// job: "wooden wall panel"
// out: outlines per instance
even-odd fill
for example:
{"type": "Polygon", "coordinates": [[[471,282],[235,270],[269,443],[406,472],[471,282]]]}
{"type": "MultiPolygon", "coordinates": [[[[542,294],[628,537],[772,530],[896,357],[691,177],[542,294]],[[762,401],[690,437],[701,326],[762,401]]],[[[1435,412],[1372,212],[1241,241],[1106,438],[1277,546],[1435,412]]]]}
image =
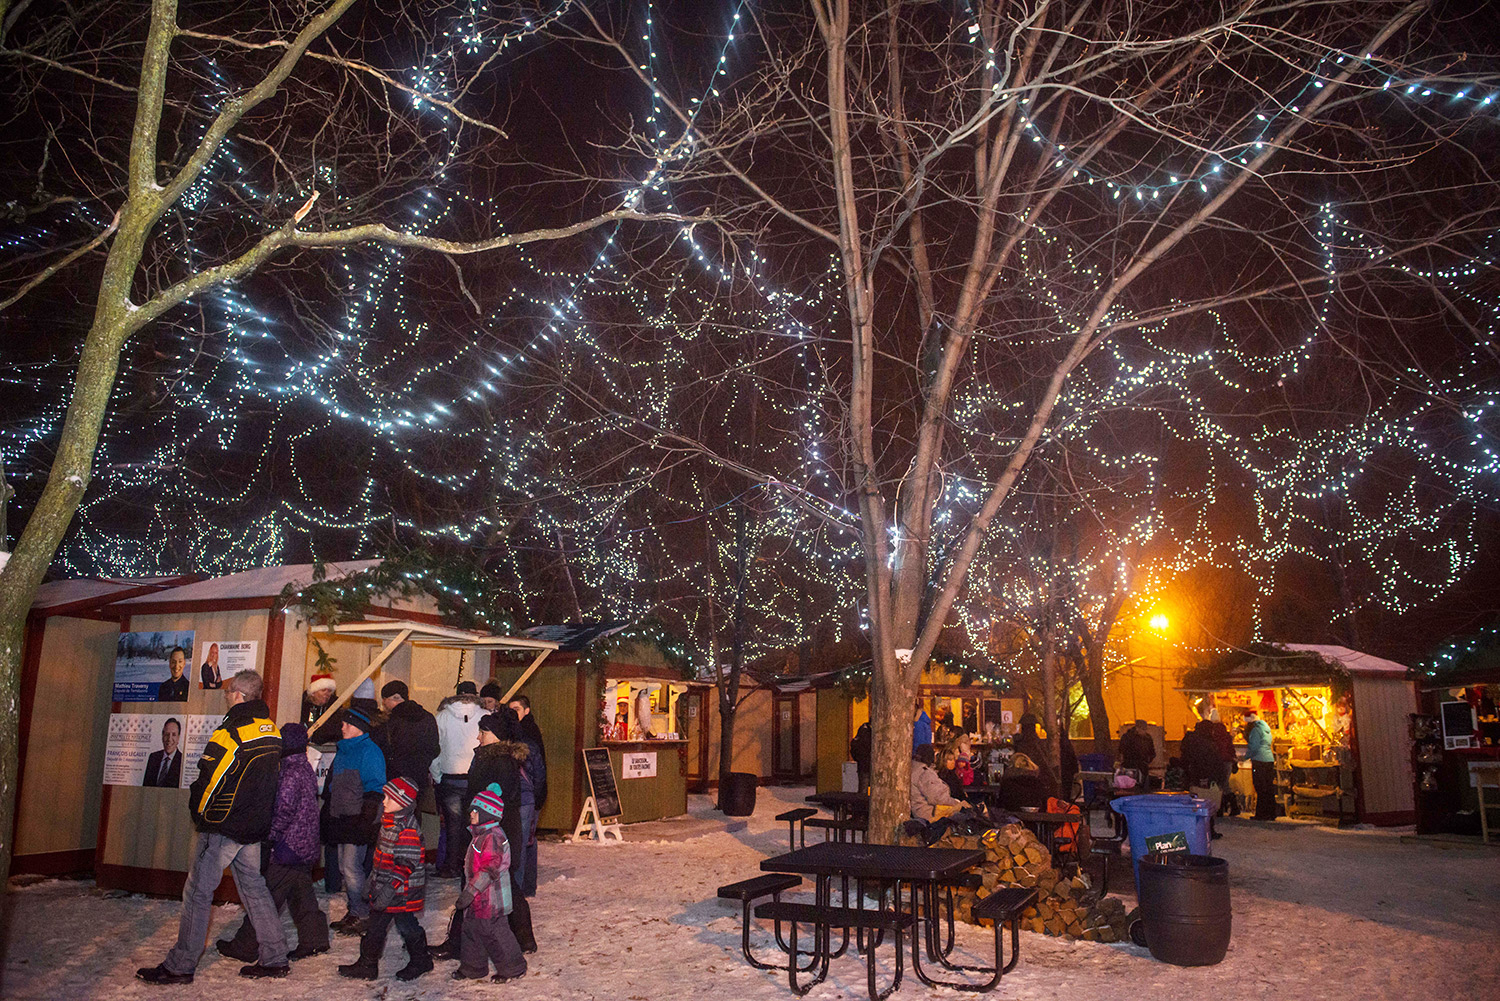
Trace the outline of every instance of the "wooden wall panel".
{"type": "MultiPolygon", "coordinates": [[[[189,793],[184,789],[165,789],[111,786],[110,807],[97,861],[102,865],[186,873],[195,834],[188,808],[189,793]]],[[[188,671],[190,682],[187,703],[120,703],[120,711],[161,715],[221,715],[226,711],[222,692],[199,689],[199,670],[208,642],[219,640],[248,640],[257,642],[257,671],[264,671],[269,610],[256,609],[132,616],[129,631],[194,630],[194,655],[188,671]]],[[[184,781],[191,781],[196,775],[197,761],[184,757],[184,781]]]]}
{"type": "Polygon", "coordinates": [[[117,623],[58,616],[45,620],[35,698],[30,712],[24,775],[17,810],[14,850],[18,871],[24,871],[23,855],[92,851],[97,841],[102,772],[109,716],[114,657],[119,631],[117,623]]]}
{"type": "Polygon", "coordinates": [[[1364,815],[1386,823],[1411,822],[1403,817],[1414,816],[1413,783],[1410,763],[1409,714],[1417,711],[1416,687],[1408,680],[1355,676],[1353,680],[1355,725],[1364,815]]]}
{"type": "MultiPolygon", "coordinates": [[[[598,746],[597,731],[593,728],[598,696],[590,679],[583,679],[585,706],[584,732],[578,733],[579,669],[572,663],[551,665],[545,662],[528,680],[520,692],[529,698],[545,746],[548,769],[548,799],[538,819],[538,826],[543,829],[572,831],[582,802],[574,803],[574,792],[581,759],[581,748],[598,746]]],[[[525,665],[499,668],[494,671],[495,681],[506,690],[524,670],[525,665]]]]}
{"type": "Polygon", "coordinates": [[[833,688],[818,691],[815,697],[816,715],[815,735],[817,744],[816,789],[820,792],[841,790],[842,786],[842,765],[848,759],[848,748],[852,735],[850,728],[851,699],[843,690],[833,688]]]}
{"type": "MultiPolygon", "coordinates": [[[[772,774],[771,746],[772,724],[772,697],[770,689],[753,689],[748,693],[741,687],[742,701],[736,719],[731,771],[752,773],[769,782],[772,774]]],[[[721,751],[720,744],[720,715],[718,705],[718,688],[709,690],[708,697],[710,704],[710,752],[709,771],[711,783],[717,781],[721,751]]]]}

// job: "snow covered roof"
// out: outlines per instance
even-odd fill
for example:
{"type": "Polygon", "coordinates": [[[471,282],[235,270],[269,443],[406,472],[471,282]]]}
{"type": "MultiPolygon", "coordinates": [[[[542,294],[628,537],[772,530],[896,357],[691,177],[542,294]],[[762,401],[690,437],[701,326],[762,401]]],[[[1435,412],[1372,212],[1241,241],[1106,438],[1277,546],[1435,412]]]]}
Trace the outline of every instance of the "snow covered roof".
{"type": "Polygon", "coordinates": [[[1300,644],[1279,644],[1282,648],[1289,651],[1313,653],[1325,659],[1339,662],[1348,673],[1361,675],[1405,677],[1410,669],[1405,665],[1341,646],[1300,644]]]}
{"type": "Polygon", "coordinates": [[[1326,684],[1335,673],[1405,680],[1409,671],[1404,665],[1340,646],[1307,644],[1257,644],[1247,649],[1230,651],[1213,662],[1184,672],[1180,691],[1194,692],[1233,689],[1263,689],[1290,686],[1326,684]]]}
{"type": "MultiPolygon", "coordinates": [[[[315,563],[257,568],[198,582],[118,602],[120,608],[127,610],[133,605],[240,600],[277,597],[289,585],[299,588],[313,583],[315,563]]],[[[380,559],[324,563],[328,580],[336,580],[379,565],[380,559]]]]}
{"type": "Polygon", "coordinates": [[[157,589],[156,594],[184,580],[179,576],[162,577],[120,578],[83,578],[53,581],[44,583],[39,587],[32,608],[34,612],[83,603],[104,604],[113,596],[149,587],[157,589]]]}

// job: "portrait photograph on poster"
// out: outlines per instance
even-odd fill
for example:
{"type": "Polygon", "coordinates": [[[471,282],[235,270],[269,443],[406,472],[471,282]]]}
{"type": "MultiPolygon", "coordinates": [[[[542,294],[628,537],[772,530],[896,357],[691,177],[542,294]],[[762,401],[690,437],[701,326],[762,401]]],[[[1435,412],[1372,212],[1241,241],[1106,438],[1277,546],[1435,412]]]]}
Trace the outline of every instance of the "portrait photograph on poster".
{"type": "Polygon", "coordinates": [[[203,652],[199,670],[198,685],[200,689],[209,690],[222,689],[224,682],[241,671],[257,669],[258,642],[251,640],[205,640],[201,647],[203,652]]]}
{"type": "Polygon", "coordinates": [[[110,716],[106,742],[103,784],[164,788],[188,788],[197,774],[197,763],[221,718],[215,715],[187,714],[174,715],[168,712],[150,713],[114,713],[110,716]]]}
{"type": "Polygon", "coordinates": [[[193,659],[194,631],[190,630],[129,632],[120,634],[117,645],[112,702],[187,702],[189,684],[188,671],[193,659]]]}

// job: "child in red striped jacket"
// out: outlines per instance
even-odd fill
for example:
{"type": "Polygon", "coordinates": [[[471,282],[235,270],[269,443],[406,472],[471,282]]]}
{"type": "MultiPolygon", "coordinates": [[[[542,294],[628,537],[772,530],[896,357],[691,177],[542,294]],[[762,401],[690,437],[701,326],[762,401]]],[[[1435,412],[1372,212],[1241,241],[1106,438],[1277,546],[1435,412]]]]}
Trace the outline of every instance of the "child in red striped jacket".
{"type": "Polygon", "coordinates": [[[390,926],[394,923],[407,949],[409,963],[395,975],[402,981],[411,981],[433,969],[424,931],[417,917],[424,907],[425,884],[424,843],[415,815],[416,788],[406,778],[396,777],[383,786],[384,808],[368,891],[371,910],[368,928],[362,936],[359,959],[354,963],[338,967],[342,976],[373,981],[378,975],[378,964],[390,926]]]}

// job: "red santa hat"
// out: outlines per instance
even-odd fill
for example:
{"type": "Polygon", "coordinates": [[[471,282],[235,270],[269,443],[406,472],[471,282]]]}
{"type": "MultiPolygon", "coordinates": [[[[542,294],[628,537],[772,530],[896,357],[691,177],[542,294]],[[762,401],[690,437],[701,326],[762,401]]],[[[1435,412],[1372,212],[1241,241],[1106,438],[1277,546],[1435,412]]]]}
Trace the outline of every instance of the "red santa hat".
{"type": "Polygon", "coordinates": [[[309,695],[320,690],[336,691],[337,687],[336,682],[330,674],[324,673],[320,673],[314,675],[306,690],[309,695]]]}

